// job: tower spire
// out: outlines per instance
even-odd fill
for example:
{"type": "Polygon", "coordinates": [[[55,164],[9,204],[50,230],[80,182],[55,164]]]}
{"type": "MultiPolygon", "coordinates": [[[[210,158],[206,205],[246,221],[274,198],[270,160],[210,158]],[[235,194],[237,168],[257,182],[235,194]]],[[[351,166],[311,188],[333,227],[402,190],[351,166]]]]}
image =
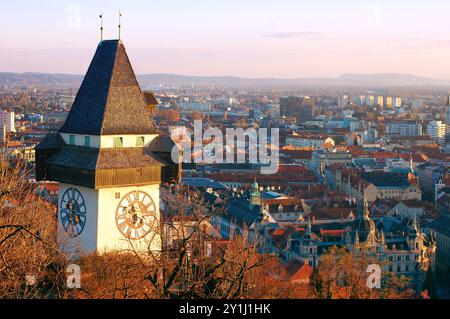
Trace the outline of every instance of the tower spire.
{"type": "Polygon", "coordinates": [[[100,21],[100,38],[102,42],[103,40],[103,12],[99,15],[100,21]]]}
{"type": "Polygon", "coordinates": [[[119,23],[118,27],[119,35],[119,40],[121,40],[121,29],[122,25],[121,27],[121,21],[122,13],[123,12],[119,11],[119,23]]]}
{"type": "Polygon", "coordinates": [[[358,216],[361,218],[365,218],[369,217],[369,206],[365,196],[361,196],[358,201],[357,206],[358,216]]]}
{"type": "Polygon", "coordinates": [[[308,221],[306,230],[305,234],[307,235],[311,235],[312,234],[312,230],[311,219],[309,215],[308,217],[308,221]]]}
{"type": "Polygon", "coordinates": [[[413,220],[413,229],[417,231],[418,229],[418,225],[416,213],[414,211],[413,220]]]}
{"type": "Polygon", "coordinates": [[[414,173],[413,164],[412,152],[410,155],[410,169],[411,173],[415,174],[414,173]]]}

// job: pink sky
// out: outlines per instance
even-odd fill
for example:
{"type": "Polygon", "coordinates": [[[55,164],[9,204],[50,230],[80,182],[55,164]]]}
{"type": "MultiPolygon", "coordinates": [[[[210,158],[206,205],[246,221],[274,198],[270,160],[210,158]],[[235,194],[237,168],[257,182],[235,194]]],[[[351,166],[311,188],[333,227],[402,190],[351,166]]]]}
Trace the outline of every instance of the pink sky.
{"type": "Polygon", "coordinates": [[[188,5],[180,0],[152,1],[114,1],[98,0],[60,1],[53,0],[31,1],[19,0],[0,4],[4,17],[0,21],[0,27],[6,31],[0,46],[0,72],[22,72],[85,73],[99,40],[98,13],[103,11],[105,15],[105,38],[117,38],[117,9],[123,10],[123,38],[136,73],[170,73],[200,75],[232,75],[250,77],[333,77],[345,73],[411,73],[422,76],[450,79],[450,21],[447,16],[450,11],[450,2],[444,0],[416,1],[399,0],[395,1],[336,1],[326,0],[316,1],[282,0],[274,1],[238,0],[218,1],[196,0],[188,5]]]}

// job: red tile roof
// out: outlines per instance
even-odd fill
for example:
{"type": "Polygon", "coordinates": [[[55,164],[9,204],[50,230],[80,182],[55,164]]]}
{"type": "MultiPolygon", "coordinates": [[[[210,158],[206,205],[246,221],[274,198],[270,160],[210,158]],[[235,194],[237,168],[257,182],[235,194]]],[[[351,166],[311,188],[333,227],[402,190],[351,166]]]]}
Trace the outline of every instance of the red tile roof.
{"type": "Polygon", "coordinates": [[[53,191],[54,192],[60,191],[59,190],[59,183],[49,182],[45,182],[47,183],[42,183],[41,186],[42,186],[49,192],[53,191]]]}
{"type": "Polygon", "coordinates": [[[341,229],[335,230],[328,230],[320,229],[320,232],[321,236],[325,236],[338,237],[342,236],[342,235],[344,232],[345,231],[341,229]]]}
{"type": "Polygon", "coordinates": [[[272,235],[275,236],[281,236],[285,234],[285,230],[283,229],[275,229],[277,230],[273,231],[272,235]]]}
{"type": "Polygon", "coordinates": [[[309,265],[305,263],[303,264],[296,264],[292,265],[292,264],[288,266],[288,272],[290,275],[289,281],[292,283],[303,284],[308,284],[312,275],[313,271],[313,267],[309,266],[309,265]]]}

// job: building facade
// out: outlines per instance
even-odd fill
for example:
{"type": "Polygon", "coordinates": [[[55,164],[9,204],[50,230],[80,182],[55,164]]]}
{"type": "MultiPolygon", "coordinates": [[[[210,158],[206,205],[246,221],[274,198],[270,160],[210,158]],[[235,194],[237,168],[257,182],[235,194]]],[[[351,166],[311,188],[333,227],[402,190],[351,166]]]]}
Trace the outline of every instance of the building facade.
{"type": "Polygon", "coordinates": [[[404,121],[406,122],[389,122],[386,128],[386,134],[389,136],[419,136],[423,135],[423,130],[422,125],[416,122],[408,122],[404,121]]]}
{"type": "MultiPolygon", "coordinates": [[[[403,225],[400,230],[398,226],[392,227],[380,220],[375,221],[370,216],[367,200],[362,199],[358,201],[357,216],[353,221],[343,223],[339,227],[334,222],[332,227],[324,231],[326,224],[321,224],[316,227],[310,219],[305,223],[299,225],[297,229],[288,234],[285,246],[277,244],[277,236],[266,236],[266,242],[264,242],[263,247],[276,251],[289,262],[294,260],[315,267],[319,265],[321,257],[333,246],[345,248],[357,256],[362,253],[379,261],[383,275],[391,273],[406,276],[410,279],[410,285],[418,291],[422,290],[426,272],[434,265],[436,245],[426,234],[421,231],[418,223],[415,218],[403,224],[399,219],[395,225],[403,225]]],[[[264,224],[264,219],[258,228],[261,234],[269,229],[275,227],[269,223],[264,224]]],[[[277,235],[283,233],[278,228],[270,233],[277,235]]]]}
{"type": "Polygon", "coordinates": [[[13,112],[6,111],[2,110],[1,112],[0,110],[0,134],[15,132],[15,113],[13,112]]]}
{"type": "Polygon", "coordinates": [[[446,124],[440,121],[432,121],[428,123],[427,129],[427,133],[436,143],[440,144],[444,144],[445,142],[446,128],[446,124]]]}

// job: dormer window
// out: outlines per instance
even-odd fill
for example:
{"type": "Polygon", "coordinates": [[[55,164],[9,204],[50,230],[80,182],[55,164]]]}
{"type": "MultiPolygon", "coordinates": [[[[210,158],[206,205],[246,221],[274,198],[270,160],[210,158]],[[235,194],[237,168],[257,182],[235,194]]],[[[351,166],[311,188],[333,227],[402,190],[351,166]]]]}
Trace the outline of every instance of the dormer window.
{"type": "Polygon", "coordinates": [[[69,144],[71,145],[75,145],[75,135],[70,135],[69,138],[69,144]]]}
{"type": "Polygon", "coordinates": [[[90,147],[90,136],[85,136],[84,139],[84,146],[86,147],[90,147]]]}
{"type": "Polygon", "coordinates": [[[123,147],[123,137],[114,137],[113,143],[113,147],[115,148],[119,148],[123,147]]]}
{"type": "Polygon", "coordinates": [[[143,136],[137,136],[136,139],[136,146],[139,147],[144,146],[145,142],[145,137],[143,136]]]}

